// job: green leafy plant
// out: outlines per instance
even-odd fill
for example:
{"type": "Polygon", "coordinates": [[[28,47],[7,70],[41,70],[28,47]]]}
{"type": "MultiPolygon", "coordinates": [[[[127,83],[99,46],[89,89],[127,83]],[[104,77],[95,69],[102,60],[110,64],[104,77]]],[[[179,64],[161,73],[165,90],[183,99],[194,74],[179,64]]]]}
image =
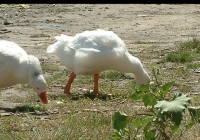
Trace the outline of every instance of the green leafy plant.
{"type": "Polygon", "coordinates": [[[154,140],[159,139],[169,140],[172,134],[176,132],[180,132],[179,138],[180,137],[195,124],[195,120],[198,123],[200,114],[200,108],[188,107],[191,103],[191,98],[181,93],[175,94],[170,94],[170,89],[177,85],[174,81],[168,82],[163,84],[158,82],[157,75],[159,74],[159,70],[155,68],[157,64],[153,63],[151,66],[155,79],[154,81],[148,84],[142,85],[140,87],[136,88],[134,93],[129,97],[133,100],[141,100],[146,108],[145,113],[136,113],[130,116],[122,111],[115,112],[113,116],[113,126],[115,131],[112,137],[114,140],[123,139],[135,139],[140,136],[144,137],[144,139],[149,140],[154,140]],[[190,123],[185,124],[184,122],[181,127],[181,122],[184,120],[183,116],[187,108],[192,118],[190,123]],[[183,130],[179,130],[180,126],[183,130]]]}

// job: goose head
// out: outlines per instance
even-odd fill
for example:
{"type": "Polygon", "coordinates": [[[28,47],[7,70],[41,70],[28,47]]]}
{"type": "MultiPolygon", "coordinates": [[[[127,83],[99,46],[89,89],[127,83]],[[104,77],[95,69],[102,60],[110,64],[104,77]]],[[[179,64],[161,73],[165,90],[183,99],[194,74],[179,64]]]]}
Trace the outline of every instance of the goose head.
{"type": "Polygon", "coordinates": [[[127,51],[123,56],[118,62],[119,63],[121,63],[116,65],[115,66],[115,70],[116,70],[126,73],[130,73],[134,74],[137,86],[141,86],[143,84],[148,84],[150,81],[150,77],[144,68],[143,65],[140,60],[136,57],[132,55],[127,51]]]}
{"type": "Polygon", "coordinates": [[[136,83],[139,87],[140,86],[143,84],[148,84],[150,81],[150,77],[144,69],[141,69],[140,74],[136,73],[135,72],[136,83]]]}
{"type": "Polygon", "coordinates": [[[46,94],[47,84],[42,74],[42,70],[38,58],[31,55],[29,55],[28,58],[28,67],[29,83],[30,85],[40,98],[43,103],[45,104],[49,103],[48,102],[46,94]]]}

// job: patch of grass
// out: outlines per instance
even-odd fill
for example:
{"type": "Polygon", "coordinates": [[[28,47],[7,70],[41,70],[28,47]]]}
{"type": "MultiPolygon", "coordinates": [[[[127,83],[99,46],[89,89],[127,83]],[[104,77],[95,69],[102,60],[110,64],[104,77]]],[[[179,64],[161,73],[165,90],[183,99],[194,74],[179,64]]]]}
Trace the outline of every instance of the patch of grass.
{"type": "Polygon", "coordinates": [[[179,44],[178,43],[178,47],[180,47],[180,49],[186,50],[190,50],[193,49],[198,52],[198,51],[200,48],[200,42],[197,38],[193,38],[191,41],[183,42],[179,44]]]}
{"type": "Polygon", "coordinates": [[[43,72],[44,73],[50,73],[51,75],[49,77],[45,78],[48,85],[50,86],[56,84],[54,85],[59,85],[66,84],[67,80],[67,76],[70,72],[68,70],[64,70],[58,69],[60,68],[56,65],[52,63],[48,62],[46,63],[42,63],[42,67],[41,65],[43,72]]]}
{"type": "Polygon", "coordinates": [[[46,78],[46,80],[49,86],[50,85],[55,84],[59,85],[60,84],[61,85],[66,84],[67,80],[68,80],[67,77],[67,76],[70,72],[66,70],[59,70],[59,71],[51,75],[50,77],[46,78]]]}
{"type": "Polygon", "coordinates": [[[186,77],[190,75],[191,74],[187,68],[185,67],[179,67],[175,68],[171,71],[174,75],[176,77],[186,77]]]}
{"type": "Polygon", "coordinates": [[[48,95],[51,100],[60,100],[60,101],[64,100],[68,100],[68,96],[67,98],[66,94],[62,93],[64,94],[50,94],[48,95]]]}
{"type": "Polygon", "coordinates": [[[4,110],[6,111],[15,113],[18,112],[27,113],[28,112],[43,111],[45,111],[45,109],[43,105],[39,104],[33,104],[31,105],[27,105],[17,106],[13,108],[8,108],[4,110]]]}
{"type": "Polygon", "coordinates": [[[21,90],[28,89],[32,89],[30,85],[28,84],[19,84],[15,85],[16,89],[21,90]]]}
{"type": "MultiPolygon", "coordinates": [[[[60,112],[53,114],[49,113],[48,116],[25,114],[27,115],[12,115],[8,117],[2,117],[0,120],[1,125],[0,128],[0,138],[2,139],[25,139],[35,139],[54,140],[67,139],[65,140],[76,139],[110,139],[112,133],[111,116],[112,110],[109,106],[108,108],[109,102],[98,100],[88,100],[86,99],[74,101],[68,99],[64,102],[62,106],[53,106],[50,104],[46,106],[49,111],[56,109],[60,112]],[[44,116],[48,119],[43,120],[44,116]],[[65,113],[68,112],[70,113],[65,113]]],[[[113,106],[117,106],[114,103],[113,106]]]]}
{"type": "Polygon", "coordinates": [[[124,73],[119,72],[112,70],[108,70],[103,72],[100,74],[100,76],[103,80],[104,79],[114,80],[127,78],[128,77],[124,75],[124,73]]]}
{"type": "Polygon", "coordinates": [[[195,38],[192,40],[187,42],[183,42],[178,44],[175,46],[176,50],[177,51],[168,54],[164,59],[168,62],[175,62],[184,63],[191,62],[195,59],[196,61],[196,59],[200,59],[199,54],[198,54],[200,51],[200,41],[195,38]]]}
{"type": "Polygon", "coordinates": [[[193,69],[200,68],[200,63],[189,63],[185,66],[188,68],[193,69]]]}
{"type": "Polygon", "coordinates": [[[79,75],[75,78],[74,83],[77,84],[84,84],[82,85],[87,84],[92,84],[93,82],[93,75],[79,75]]]}
{"type": "Polygon", "coordinates": [[[181,63],[190,62],[195,58],[195,54],[188,51],[183,50],[185,51],[179,50],[177,52],[173,52],[167,55],[166,57],[166,61],[171,62],[180,62],[181,63]]]}
{"type": "Polygon", "coordinates": [[[191,85],[177,85],[179,89],[180,92],[185,93],[189,93],[190,92],[192,88],[191,85]]]}
{"type": "Polygon", "coordinates": [[[46,72],[50,73],[54,73],[55,71],[59,71],[58,65],[57,67],[55,64],[54,64],[50,62],[44,62],[46,63],[41,63],[41,65],[43,73],[47,73],[46,72]]]}

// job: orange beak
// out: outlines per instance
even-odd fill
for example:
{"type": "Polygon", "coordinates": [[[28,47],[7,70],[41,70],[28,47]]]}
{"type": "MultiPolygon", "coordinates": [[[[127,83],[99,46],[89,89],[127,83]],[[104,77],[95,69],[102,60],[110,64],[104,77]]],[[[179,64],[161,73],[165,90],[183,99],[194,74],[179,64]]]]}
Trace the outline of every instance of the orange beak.
{"type": "Polygon", "coordinates": [[[43,104],[47,104],[48,102],[46,94],[46,92],[41,92],[39,96],[41,100],[43,103],[43,104]]]}

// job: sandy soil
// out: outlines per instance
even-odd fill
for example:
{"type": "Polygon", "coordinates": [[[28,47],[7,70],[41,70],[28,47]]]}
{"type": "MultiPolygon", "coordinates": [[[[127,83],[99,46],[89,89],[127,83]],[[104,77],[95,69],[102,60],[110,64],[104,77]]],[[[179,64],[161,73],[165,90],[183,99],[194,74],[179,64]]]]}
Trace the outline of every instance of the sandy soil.
{"type": "MultiPolygon", "coordinates": [[[[25,4],[27,5],[0,4],[0,39],[10,40],[16,43],[26,50],[27,52],[36,56],[43,62],[50,61],[59,65],[58,58],[52,55],[48,55],[46,52],[46,48],[55,41],[54,37],[62,33],[68,35],[74,35],[77,33],[87,30],[91,30],[99,28],[114,31],[126,43],[129,50],[137,57],[141,60],[148,72],[150,72],[150,63],[155,62],[161,57],[156,55],[150,59],[143,57],[150,52],[146,51],[150,46],[155,45],[156,47],[151,50],[151,53],[164,50],[172,51],[175,43],[185,41],[192,37],[200,35],[200,5],[192,4],[173,5],[171,4],[120,4],[66,4],[25,4]]],[[[1,106],[8,106],[13,105],[9,98],[11,96],[16,97],[16,95],[22,97],[26,96],[26,91],[19,91],[13,86],[3,90],[1,90],[1,106]]],[[[44,76],[49,76],[45,72],[44,76]]]]}

